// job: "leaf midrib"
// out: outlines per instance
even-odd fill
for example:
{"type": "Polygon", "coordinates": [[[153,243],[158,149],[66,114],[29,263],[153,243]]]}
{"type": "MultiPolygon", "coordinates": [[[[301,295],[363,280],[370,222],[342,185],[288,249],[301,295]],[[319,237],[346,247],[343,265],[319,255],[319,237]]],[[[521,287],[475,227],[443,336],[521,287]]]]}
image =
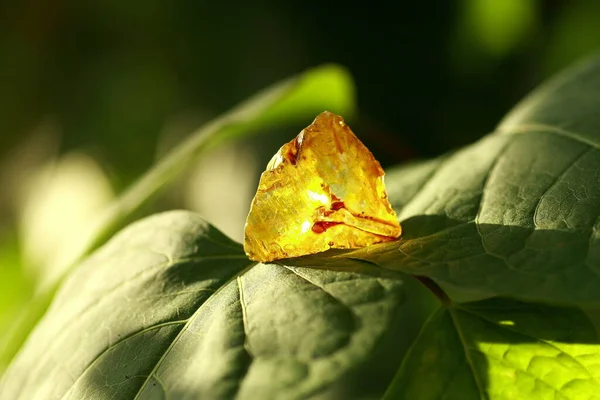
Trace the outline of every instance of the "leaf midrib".
{"type": "Polygon", "coordinates": [[[481,383],[477,374],[467,346],[466,341],[459,322],[456,317],[455,312],[456,310],[449,306],[447,309],[460,341],[463,348],[464,353],[466,362],[470,369],[475,383],[478,389],[480,398],[482,400],[486,399],[484,388],[482,383],[481,383]]]}
{"type": "Polygon", "coordinates": [[[188,320],[156,363],[138,390],[133,400],[139,400],[139,397],[149,382],[151,378],[155,375],[158,369],[162,364],[162,363],[178,341],[187,330],[190,324],[209,301],[216,296],[226,287],[230,284],[237,281],[238,278],[247,272],[258,263],[253,261],[245,267],[233,275],[199,306],[194,313],[190,316],[188,320]]]}
{"type": "Polygon", "coordinates": [[[126,341],[156,329],[159,329],[168,326],[175,325],[184,324],[190,319],[170,321],[161,323],[147,327],[130,335],[125,336],[111,345],[110,345],[96,356],[81,373],[78,377],[72,384],[68,391],[60,398],[65,400],[65,397],[69,395],[70,391],[74,388],[77,383],[85,374],[89,370],[100,360],[103,355],[120,344],[126,341]]]}

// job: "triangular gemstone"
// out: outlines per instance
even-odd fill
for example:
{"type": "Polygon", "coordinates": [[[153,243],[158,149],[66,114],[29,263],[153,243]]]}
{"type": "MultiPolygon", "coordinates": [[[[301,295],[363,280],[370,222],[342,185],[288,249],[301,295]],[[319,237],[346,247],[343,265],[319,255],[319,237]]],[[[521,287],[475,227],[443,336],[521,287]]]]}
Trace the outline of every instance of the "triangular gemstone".
{"type": "Polygon", "coordinates": [[[357,248],[395,239],[400,235],[401,229],[395,213],[389,203],[383,180],[384,172],[379,163],[365,146],[353,133],[341,117],[329,112],[323,112],[293,140],[282,147],[271,160],[262,176],[246,222],[244,248],[250,259],[264,262],[322,252],[331,248],[357,248]]]}

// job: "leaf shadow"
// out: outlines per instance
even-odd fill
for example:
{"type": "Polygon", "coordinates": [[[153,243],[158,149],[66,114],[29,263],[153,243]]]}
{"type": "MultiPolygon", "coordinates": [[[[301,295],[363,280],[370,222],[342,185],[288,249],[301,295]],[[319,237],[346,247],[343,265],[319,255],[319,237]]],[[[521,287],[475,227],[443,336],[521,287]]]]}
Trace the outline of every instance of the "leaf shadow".
{"type": "Polygon", "coordinates": [[[334,270],[345,270],[350,259],[415,276],[422,276],[432,279],[446,291],[454,302],[464,302],[499,296],[528,301],[556,304],[600,305],[600,238],[591,226],[559,229],[546,229],[499,224],[477,223],[473,220],[461,221],[438,215],[418,215],[402,221],[403,234],[399,240],[356,249],[334,250],[284,261],[289,265],[310,266],[334,270]]]}

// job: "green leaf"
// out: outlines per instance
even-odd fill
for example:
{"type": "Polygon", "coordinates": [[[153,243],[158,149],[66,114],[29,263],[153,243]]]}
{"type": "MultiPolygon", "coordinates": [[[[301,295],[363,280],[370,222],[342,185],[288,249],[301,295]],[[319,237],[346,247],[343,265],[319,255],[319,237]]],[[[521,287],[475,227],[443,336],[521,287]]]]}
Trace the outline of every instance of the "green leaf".
{"type": "MultiPolygon", "coordinates": [[[[402,282],[397,275],[360,261],[348,262],[344,271],[335,272],[321,269],[249,262],[240,245],[227,238],[192,212],[175,211],[156,215],[135,223],[118,234],[80,266],[65,282],[47,314],[32,334],[0,383],[0,398],[20,399],[147,398],[301,398],[325,393],[337,394],[365,392],[365,385],[353,385],[353,377],[365,375],[370,368],[383,366],[396,338],[387,334],[395,332],[402,299],[402,282]]],[[[401,358],[396,356],[387,372],[379,370],[388,383],[401,358]]]]}
{"type": "Polygon", "coordinates": [[[408,354],[387,393],[385,399],[492,399],[600,399],[600,344],[596,330],[584,313],[575,308],[564,308],[522,303],[513,300],[493,299],[474,303],[468,303],[440,309],[428,322],[408,354]]]}
{"type": "Polygon", "coordinates": [[[193,133],[152,168],[114,202],[90,229],[80,233],[79,247],[68,253],[71,257],[55,268],[62,273],[33,299],[25,311],[7,332],[1,332],[0,341],[0,365],[7,364],[17,351],[35,324],[42,316],[64,277],[77,263],[129,222],[141,216],[139,210],[151,199],[163,190],[181,174],[192,166],[203,154],[227,140],[261,132],[272,126],[300,122],[307,123],[317,114],[326,109],[350,117],[354,111],[354,91],[352,79],[344,68],[334,65],[327,65],[309,70],[303,74],[270,87],[193,133]]]}
{"type": "Polygon", "coordinates": [[[349,252],[340,256],[374,261],[385,267],[431,278],[446,290],[456,302],[498,296],[505,296],[524,300],[569,304],[596,305],[600,303],[600,178],[600,115],[597,111],[600,104],[600,58],[596,58],[542,87],[513,111],[494,133],[474,144],[441,159],[394,170],[386,179],[390,192],[390,201],[398,208],[403,232],[401,241],[349,252]]]}
{"type": "MultiPolygon", "coordinates": [[[[15,232],[0,232],[0,331],[5,330],[20,313],[22,308],[27,304],[27,300],[31,295],[34,290],[34,282],[21,268],[19,249],[16,234],[15,232]]],[[[0,372],[7,368],[7,360],[0,360],[0,372]]],[[[0,342],[0,348],[12,346],[11,342],[0,342]]]]}
{"type": "Polygon", "coordinates": [[[444,156],[436,159],[409,163],[386,171],[385,180],[389,200],[392,206],[398,213],[417,195],[421,188],[432,176],[442,164],[445,158],[444,156]]]}

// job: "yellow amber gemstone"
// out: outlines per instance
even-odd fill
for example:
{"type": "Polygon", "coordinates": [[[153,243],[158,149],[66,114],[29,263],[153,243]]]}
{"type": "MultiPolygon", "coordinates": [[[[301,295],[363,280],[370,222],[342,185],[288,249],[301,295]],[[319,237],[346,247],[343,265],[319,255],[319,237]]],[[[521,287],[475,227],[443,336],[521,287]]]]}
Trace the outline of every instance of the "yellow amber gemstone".
{"type": "Polygon", "coordinates": [[[263,173],[246,222],[244,248],[249,259],[264,262],[322,252],[331,248],[357,248],[395,239],[400,236],[401,230],[397,217],[388,200],[383,180],[384,172],[379,163],[365,146],[353,133],[341,117],[329,112],[323,112],[293,140],[282,147],[271,160],[263,173]]]}

